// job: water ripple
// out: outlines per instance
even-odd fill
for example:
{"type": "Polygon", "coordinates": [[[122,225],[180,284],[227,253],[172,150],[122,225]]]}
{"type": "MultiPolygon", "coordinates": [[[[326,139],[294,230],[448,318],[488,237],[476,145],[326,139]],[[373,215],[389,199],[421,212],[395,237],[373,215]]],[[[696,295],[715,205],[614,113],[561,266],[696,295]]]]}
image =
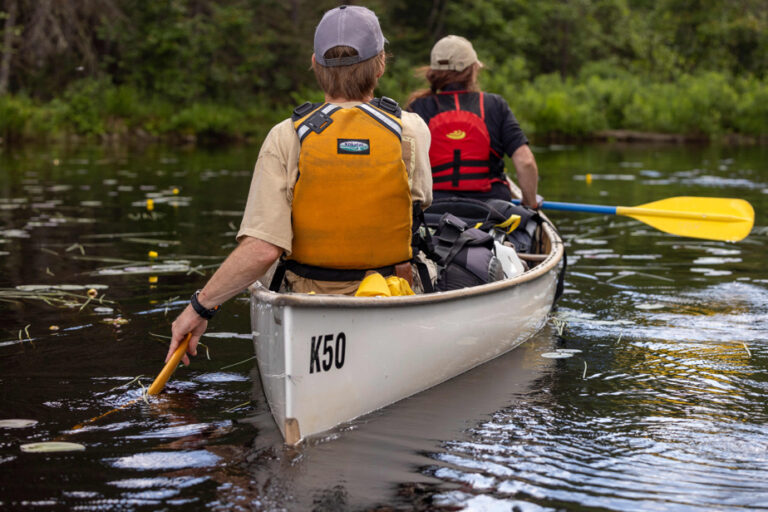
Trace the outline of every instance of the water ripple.
{"type": "Polygon", "coordinates": [[[205,467],[214,466],[219,460],[218,456],[206,450],[195,450],[189,451],[148,452],[136,454],[108,461],[113,466],[117,468],[127,469],[148,470],[156,470],[160,469],[165,470],[198,467],[205,467]]]}
{"type": "MultiPolygon", "coordinates": [[[[636,424],[618,419],[578,418],[576,409],[566,409],[556,416],[546,407],[515,407],[474,430],[475,441],[448,443],[447,452],[434,455],[439,467],[432,472],[436,478],[463,485],[480,494],[494,496],[492,510],[511,510],[522,502],[537,507],[569,508],[568,504],[622,510],[692,510],[702,507],[727,506],[749,508],[768,499],[762,476],[768,467],[768,447],[765,440],[765,430],[736,423],[650,417],[636,424]]],[[[478,496],[467,492],[460,494],[446,493],[440,496],[441,502],[476,510],[478,496]]]]}

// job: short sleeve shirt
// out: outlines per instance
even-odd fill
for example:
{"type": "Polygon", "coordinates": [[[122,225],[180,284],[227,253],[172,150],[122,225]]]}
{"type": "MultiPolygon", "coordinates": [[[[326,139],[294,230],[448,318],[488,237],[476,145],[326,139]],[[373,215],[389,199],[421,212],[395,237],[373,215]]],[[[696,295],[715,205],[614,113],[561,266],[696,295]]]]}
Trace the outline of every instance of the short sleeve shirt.
{"type": "MultiPolygon", "coordinates": [[[[281,248],[290,254],[293,240],[291,213],[294,186],[298,178],[298,167],[300,144],[291,118],[274,125],[263,143],[255,166],[245,210],[237,236],[238,241],[245,236],[258,238],[281,248]]],[[[404,111],[402,115],[403,131],[402,136],[403,158],[408,173],[413,201],[420,201],[424,208],[432,202],[432,180],[428,153],[430,141],[430,133],[425,123],[418,115],[404,111]]],[[[353,108],[361,102],[346,102],[337,104],[343,108],[353,108]]]]}

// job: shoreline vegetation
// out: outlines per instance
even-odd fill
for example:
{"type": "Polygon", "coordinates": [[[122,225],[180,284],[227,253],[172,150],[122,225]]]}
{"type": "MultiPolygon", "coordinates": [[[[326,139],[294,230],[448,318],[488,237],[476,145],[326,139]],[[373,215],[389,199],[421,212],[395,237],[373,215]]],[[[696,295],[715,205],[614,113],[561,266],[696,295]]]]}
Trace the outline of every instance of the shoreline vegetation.
{"type": "MultiPolygon", "coordinates": [[[[516,83],[490,71],[484,76],[483,87],[490,92],[497,92],[507,99],[527,134],[536,139],[563,141],[599,141],[689,143],[768,144],[768,81],[741,77],[735,78],[716,72],[682,76],[673,83],[645,82],[631,75],[605,77],[597,74],[562,80],[557,74],[540,76],[530,81],[516,83]]],[[[70,85],[63,95],[46,102],[23,95],[0,95],[0,144],[6,146],[17,143],[63,141],[107,141],[166,142],[184,144],[200,142],[247,142],[262,139],[272,125],[289,116],[294,106],[263,97],[244,98],[239,106],[217,101],[180,103],[158,98],[146,99],[138,89],[126,85],[116,86],[107,80],[84,79],[70,85]]],[[[395,76],[383,81],[377,93],[395,97],[403,103],[410,90],[393,91],[393,84],[414,81],[412,76],[395,76]]],[[[321,101],[315,91],[302,95],[311,101],[321,101]]]]}
{"type": "MultiPolygon", "coordinates": [[[[427,85],[415,70],[428,63],[432,43],[450,32],[470,38],[487,69],[479,75],[482,88],[505,97],[529,138],[536,140],[751,144],[768,144],[768,11],[765,0],[543,0],[533,3],[522,0],[435,0],[427,3],[402,0],[366,0],[366,5],[376,11],[389,41],[390,62],[375,94],[390,96],[404,105],[410,93],[427,85]]],[[[5,0],[0,5],[0,148],[32,142],[119,141],[181,143],[259,142],[273,124],[289,116],[296,104],[322,100],[309,66],[314,28],[324,11],[337,5],[337,0],[277,2],[273,0],[99,0],[60,2],[5,0]]]]}

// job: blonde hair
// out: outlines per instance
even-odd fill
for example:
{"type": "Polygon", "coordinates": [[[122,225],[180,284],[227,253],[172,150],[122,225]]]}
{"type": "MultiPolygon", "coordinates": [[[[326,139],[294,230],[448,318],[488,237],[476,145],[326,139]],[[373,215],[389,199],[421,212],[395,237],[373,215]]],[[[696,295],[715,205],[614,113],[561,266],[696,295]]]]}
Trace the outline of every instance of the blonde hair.
{"type": "MultiPolygon", "coordinates": [[[[342,98],[350,100],[366,101],[372,94],[384,69],[387,56],[383,50],[377,56],[356,64],[345,66],[325,67],[313,61],[312,67],[319,85],[326,94],[333,98],[342,98]]],[[[325,59],[349,57],[357,54],[357,50],[348,46],[337,46],[328,50],[324,55],[325,59]]]]}
{"type": "Polygon", "coordinates": [[[423,89],[413,92],[410,96],[407,103],[408,106],[417,99],[435,94],[443,89],[450,84],[460,84],[464,90],[476,92],[480,90],[478,82],[478,75],[480,68],[479,64],[475,63],[461,71],[443,70],[437,70],[429,68],[428,66],[420,68],[416,71],[416,75],[424,78],[428,81],[430,85],[429,89],[423,89]]]}

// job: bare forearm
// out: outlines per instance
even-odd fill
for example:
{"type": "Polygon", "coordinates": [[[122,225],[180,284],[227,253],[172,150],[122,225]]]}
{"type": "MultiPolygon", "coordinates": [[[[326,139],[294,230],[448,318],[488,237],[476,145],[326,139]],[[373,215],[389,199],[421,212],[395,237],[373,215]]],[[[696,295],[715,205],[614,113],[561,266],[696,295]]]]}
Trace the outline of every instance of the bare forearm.
{"type": "MultiPolygon", "coordinates": [[[[262,240],[246,236],[228,257],[198,295],[198,300],[205,308],[210,309],[226,301],[244,289],[265,273],[283,251],[279,248],[262,240]]],[[[192,334],[187,352],[192,355],[196,355],[196,349],[200,338],[206,330],[208,322],[196,312],[189,304],[172,324],[172,340],[166,358],[167,362],[187,332],[192,334]]],[[[182,359],[185,365],[189,365],[189,357],[185,354],[182,359]]]]}
{"type": "Polygon", "coordinates": [[[223,303],[242,291],[263,275],[280,255],[283,250],[262,240],[246,236],[221,265],[198,295],[198,299],[202,305],[209,308],[223,303]]]}
{"type": "Polygon", "coordinates": [[[524,205],[531,207],[537,207],[537,200],[538,168],[533,154],[528,146],[524,145],[517,149],[512,156],[512,159],[516,169],[517,176],[517,180],[522,192],[522,201],[524,205]]]}

